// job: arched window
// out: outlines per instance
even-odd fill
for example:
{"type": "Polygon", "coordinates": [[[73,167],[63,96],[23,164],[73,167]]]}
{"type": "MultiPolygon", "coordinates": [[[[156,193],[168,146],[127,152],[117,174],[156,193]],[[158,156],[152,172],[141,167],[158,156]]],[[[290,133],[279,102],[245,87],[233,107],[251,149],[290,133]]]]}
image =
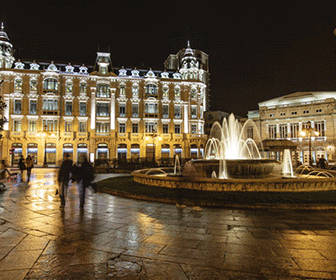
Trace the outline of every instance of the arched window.
{"type": "Polygon", "coordinates": [[[84,82],[80,82],[80,93],[86,93],[86,83],[84,82]]]}
{"type": "Polygon", "coordinates": [[[43,89],[49,91],[56,91],[58,88],[58,83],[57,79],[53,78],[48,78],[43,81],[43,89]]]}
{"type": "Polygon", "coordinates": [[[33,79],[30,80],[30,91],[37,91],[37,80],[33,78],[33,79]]]}
{"type": "Polygon", "coordinates": [[[176,100],[180,100],[181,98],[181,91],[179,86],[176,86],[174,90],[175,94],[175,98],[176,100]]]}
{"type": "Polygon", "coordinates": [[[73,88],[73,84],[71,80],[67,80],[65,84],[65,92],[67,93],[71,93],[73,88]]]}
{"type": "Polygon", "coordinates": [[[148,84],[145,86],[145,90],[146,94],[151,95],[157,95],[158,90],[157,85],[153,84],[148,84]]]}
{"type": "Polygon", "coordinates": [[[22,92],[22,79],[20,78],[16,78],[14,82],[14,90],[17,92],[22,92]]]}
{"type": "Polygon", "coordinates": [[[162,94],[163,98],[164,99],[168,99],[169,95],[169,87],[166,85],[165,84],[162,88],[163,96],[162,94]]]}

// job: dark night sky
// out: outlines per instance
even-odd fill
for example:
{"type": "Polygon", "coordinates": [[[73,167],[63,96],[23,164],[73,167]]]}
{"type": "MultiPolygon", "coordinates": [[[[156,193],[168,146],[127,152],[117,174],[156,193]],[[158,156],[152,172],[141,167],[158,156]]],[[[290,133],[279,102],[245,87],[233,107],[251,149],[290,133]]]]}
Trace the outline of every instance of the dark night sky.
{"type": "Polygon", "coordinates": [[[336,26],[336,1],[280,1],[150,1],[111,1],[19,1],[13,0],[0,4],[0,20],[5,21],[7,32],[16,49],[15,58],[40,60],[93,65],[98,48],[103,51],[110,49],[113,65],[117,67],[122,66],[163,70],[163,63],[169,53],[175,53],[186,45],[187,40],[191,40],[191,46],[202,50],[209,54],[211,78],[211,109],[228,111],[243,115],[249,110],[257,109],[258,102],[295,91],[316,90],[336,90],[336,39],[333,35],[333,31],[336,26]]]}

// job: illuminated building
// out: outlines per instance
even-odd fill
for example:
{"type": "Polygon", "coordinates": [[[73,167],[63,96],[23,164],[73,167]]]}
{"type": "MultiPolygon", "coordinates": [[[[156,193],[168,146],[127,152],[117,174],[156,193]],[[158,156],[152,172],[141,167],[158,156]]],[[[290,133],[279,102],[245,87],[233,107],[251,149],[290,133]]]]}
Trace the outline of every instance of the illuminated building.
{"type": "MultiPolygon", "coordinates": [[[[335,161],[336,157],[335,153],[336,129],[335,125],[336,123],[335,111],[336,105],[336,92],[297,92],[259,103],[259,111],[250,111],[248,114],[249,119],[253,119],[256,123],[261,135],[261,139],[267,139],[290,140],[297,144],[296,156],[298,161],[308,164],[309,160],[309,151],[311,148],[311,158],[313,165],[322,156],[330,161],[335,161]],[[309,124],[315,133],[303,133],[309,131],[309,124]]],[[[282,155],[274,155],[275,158],[280,159],[282,155]]]]}
{"type": "Polygon", "coordinates": [[[189,43],[186,49],[181,50],[176,71],[169,70],[161,71],[118,68],[112,68],[111,53],[98,52],[95,66],[91,68],[77,65],[65,65],[53,63],[15,61],[13,54],[13,47],[2,24],[0,35],[0,80],[4,81],[1,87],[1,94],[7,105],[4,115],[8,120],[3,131],[1,155],[8,163],[16,164],[18,158],[21,154],[25,157],[29,154],[33,155],[37,165],[42,166],[45,161],[49,165],[57,165],[67,152],[77,162],[84,154],[92,160],[103,159],[125,161],[154,160],[158,162],[171,160],[177,154],[183,158],[199,157],[202,153],[205,141],[203,113],[207,106],[207,95],[208,67],[204,52],[202,62],[194,54],[201,52],[191,49],[189,43]]]}

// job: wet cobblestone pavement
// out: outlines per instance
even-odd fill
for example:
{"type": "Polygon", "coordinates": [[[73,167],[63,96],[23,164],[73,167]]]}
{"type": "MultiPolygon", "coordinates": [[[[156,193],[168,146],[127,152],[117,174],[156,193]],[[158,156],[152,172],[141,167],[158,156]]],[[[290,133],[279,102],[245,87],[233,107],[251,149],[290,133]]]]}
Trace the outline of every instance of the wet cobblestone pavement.
{"type": "Polygon", "coordinates": [[[148,279],[172,279],[176,280],[201,279],[336,279],[336,212],[302,212],[287,210],[257,211],[245,210],[177,208],[173,205],[132,200],[99,193],[95,194],[88,191],[86,204],[83,211],[80,211],[76,186],[70,187],[67,204],[64,210],[59,208],[60,202],[55,193],[55,178],[52,169],[35,169],[32,181],[29,186],[23,184],[10,186],[8,190],[0,194],[0,279],[148,279]]]}

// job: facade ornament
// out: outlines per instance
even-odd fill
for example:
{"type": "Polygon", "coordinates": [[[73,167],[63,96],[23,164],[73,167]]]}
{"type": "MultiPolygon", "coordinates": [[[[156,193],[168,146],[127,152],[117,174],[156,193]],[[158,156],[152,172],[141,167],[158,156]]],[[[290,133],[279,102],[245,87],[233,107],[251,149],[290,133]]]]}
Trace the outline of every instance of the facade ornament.
{"type": "Polygon", "coordinates": [[[14,69],[24,69],[24,63],[22,63],[19,59],[18,62],[15,62],[15,66],[14,69]]]}
{"type": "Polygon", "coordinates": [[[154,73],[150,67],[150,70],[146,73],[145,77],[148,78],[155,78],[156,77],[154,73]]]}
{"type": "Polygon", "coordinates": [[[167,72],[162,72],[161,74],[161,78],[169,78],[169,73],[167,72]]]}
{"type": "Polygon", "coordinates": [[[181,79],[181,74],[176,72],[177,73],[173,73],[173,78],[176,79],[181,79]]]}
{"type": "Polygon", "coordinates": [[[39,70],[40,65],[38,64],[34,61],[30,64],[30,70],[39,70]]]}
{"type": "Polygon", "coordinates": [[[50,62],[52,63],[48,66],[47,71],[51,71],[55,72],[59,70],[57,68],[53,61],[50,62]]]}
{"type": "Polygon", "coordinates": [[[123,66],[120,70],[119,68],[119,76],[127,76],[127,71],[126,68],[125,70],[123,66]]]}
{"type": "Polygon", "coordinates": [[[139,71],[135,69],[134,68],[131,72],[132,77],[139,77],[139,71]]]}
{"type": "Polygon", "coordinates": [[[66,72],[69,73],[73,73],[74,71],[74,67],[69,63],[66,67],[65,65],[66,72]]]}
{"type": "Polygon", "coordinates": [[[79,68],[79,73],[82,74],[88,74],[88,69],[84,64],[80,67],[79,68]]]}

